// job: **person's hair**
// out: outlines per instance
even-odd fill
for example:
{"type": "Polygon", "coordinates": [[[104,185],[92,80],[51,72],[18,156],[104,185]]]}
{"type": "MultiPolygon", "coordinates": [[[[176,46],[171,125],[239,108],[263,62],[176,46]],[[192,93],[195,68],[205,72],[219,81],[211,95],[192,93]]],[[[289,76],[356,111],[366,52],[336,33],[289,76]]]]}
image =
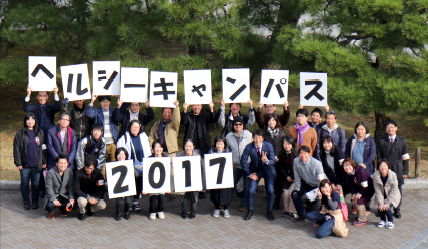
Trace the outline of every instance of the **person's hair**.
{"type": "Polygon", "coordinates": [[[27,112],[24,117],[23,125],[23,129],[25,133],[25,134],[28,138],[28,127],[26,123],[26,121],[32,118],[35,120],[35,124],[33,128],[35,137],[36,136],[38,136],[39,127],[38,126],[36,117],[34,113],[32,112],[27,112]]]}
{"type": "Polygon", "coordinates": [[[323,145],[324,142],[327,141],[332,143],[332,147],[330,151],[331,156],[335,156],[334,155],[336,151],[336,147],[332,138],[331,135],[324,135],[321,140],[321,144],[320,144],[322,148],[320,148],[320,156],[321,158],[325,158],[326,157],[326,153],[324,148],[323,145]]]}
{"type": "Polygon", "coordinates": [[[96,168],[98,166],[98,162],[96,158],[94,156],[88,155],[87,157],[86,155],[84,162],[84,166],[88,168],[92,165],[96,168]]]}
{"type": "Polygon", "coordinates": [[[385,163],[388,167],[389,170],[391,168],[391,164],[390,163],[387,159],[383,159],[379,161],[378,160],[377,169],[378,171],[380,166],[382,163],[385,163]]]}
{"type": "Polygon", "coordinates": [[[272,114],[267,114],[266,117],[267,122],[266,123],[265,130],[266,132],[269,126],[268,123],[272,117],[276,122],[276,126],[274,127],[280,129],[278,130],[283,130],[283,127],[277,116],[278,115],[272,114]]]}
{"type": "Polygon", "coordinates": [[[254,139],[255,135],[262,136],[262,138],[264,133],[262,129],[256,129],[253,133],[253,137],[254,139]]]}
{"type": "Polygon", "coordinates": [[[164,112],[164,110],[169,109],[171,109],[171,112],[173,112],[173,108],[171,107],[163,107],[161,110],[162,115],[164,112]]]}
{"type": "Polygon", "coordinates": [[[396,127],[397,127],[397,123],[393,120],[389,119],[391,120],[387,120],[385,123],[385,128],[389,125],[391,124],[395,126],[396,127]]]}
{"type": "Polygon", "coordinates": [[[140,124],[139,125],[140,128],[139,133],[141,133],[144,131],[141,129],[141,122],[138,120],[131,120],[129,123],[127,130],[131,136],[131,128],[134,123],[140,124]]]}
{"type": "Polygon", "coordinates": [[[357,131],[356,131],[359,126],[363,126],[365,128],[366,132],[367,135],[369,133],[369,129],[365,122],[360,121],[360,122],[357,123],[354,130],[355,134],[357,134],[357,131]]]}
{"type": "Polygon", "coordinates": [[[127,151],[124,147],[120,147],[116,149],[115,155],[116,159],[120,153],[123,152],[124,152],[126,158],[124,159],[127,160],[129,156],[127,151]]]}
{"type": "Polygon", "coordinates": [[[186,139],[184,142],[184,146],[189,142],[191,142],[194,147],[194,141],[191,139],[186,139]]]}
{"type": "Polygon", "coordinates": [[[227,146],[227,142],[225,137],[221,135],[217,135],[214,139],[213,149],[214,147],[214,152],[217,152],[217,150],[216,146],[217,142],[223,142],[224,144],[224,148],[225,150],[227,146]]]}
{"type": "Polygon", "coordinates": [[[60,159],[66,159],[68,163],[68,161],[67,154],[65,153],[60,153],[55,159],[55,163],[58,163],[60,159]]]}
{"type": "Polygon", "coordinates": [[[328,111],[327,113],[326,111],[325,117],[327,120],[327,116],[330,115],[334,115],[335,120],[337,120],[337,116],[336,112],[332,111],[328,111]]]}
{"type": "Polygon", "coordinates": [[[104,126],[100,123],[94,123],[91,128],[91,132],[94,130],[102,130],[100,131],[104,132],[104,126]]]}
{"type": "Polygon", "coordinates": [[[38,91],[37,94],[37,96],[40,95],[41,92],[46,92],[46,95],[49,96],[48,92],[46,91],[38,91]]]}
{"type": "Polygon", "coordinates": [[[229,108],[231,108],[232,104],[235,104],[239,106],[240,109],[242,106],[242,104],[240,103],[229,103],[229,108]]]}
{"type": "Polygon", "coordinates": [[[301,146],[298,150],[299,155],[301,151],[306,151],[304,152],[310,153],[310,150],[308,146],[302,145],[304,146],[301,146]]]}
{"type": "Polygon", "coordinates": [[[356,169],[357,165],[357,164],[354,160],[350,158],[346,158],[342,163],[342,168],[347,161],[353,168],[354,169],[356,169]]]}
{"type": "Polygon", "coordinates": [[[158,139],[156,139],[152,144],[152,148],[154,151],[156,144],[158,144],[163,148],[165,144],[162,140],[158,139]]]}
{"type": "MultiPolygon", "coordinates": [[[[330,187],[330,189],[332,185],[331,182],[327,179],[323,179],[322,181],[321,179],[319,186],[319,190],[322,194],[322,200],[325,201],[327,200],[327,196],[321,191],[321,188],[328,184],[330,187]]],[[[333,192],[333,189],[332,190],[333,192]]]]}
{"type": "Polygon", "coordinates": [[[100,103],[105,100],[109,100],[107,101],[111,102],[111,96],[100,96],[99,95],[98,100],[100,103]]]}
{"type": "Polygon", "coordinates": [[[302,114],[306,116],[307,118],[309,114],[308,115],[308,110],[306,109],[297,109],[296,113],[296,117],[300,114],[302,114]]]}
{"type": "Polygon", "coordinates": [[[62,119],[64,116],[68,116],[71,122],[71,115],[67,112],[62,112],[64,113],[60,113],[58,120],[62,119]]]}
{"type": "Polygon", "coordinates": [[[318,108],[313,109],[311,113],[312,116],[314,113],[319,113],[319,114],[322,119],[323,113],[321,109],[317,107],[318,108]]]}

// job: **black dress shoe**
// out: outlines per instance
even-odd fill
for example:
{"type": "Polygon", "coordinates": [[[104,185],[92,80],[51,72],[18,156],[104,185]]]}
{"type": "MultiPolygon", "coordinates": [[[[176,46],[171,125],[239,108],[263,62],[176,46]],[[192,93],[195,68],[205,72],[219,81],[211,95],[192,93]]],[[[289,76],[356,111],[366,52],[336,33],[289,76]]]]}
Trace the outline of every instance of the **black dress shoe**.
{"type": "Polygon", "coordinates": [[[32,207],[30,208],[34,209],[38,209],[39,208],[38,203],[32,203],[32,207]]]}
{"type": "Polygon", "coordinates": [[[188,210],[184,209],[182,211],[182,218],[185,219],[187,218],[187,211],[188,210]]]}
{"type": "Polygon", "coordinates": [[[205,199],[206,197],[205,198],[205,193],[203,192],[199,192],[199,199],[205,199]]]}
{"type": "Polygon", "coordinates": [[[82,221],[86,219],[85,214],[80,213],[78,219],[82,221]]]}
{"type": "Polygon", "coordinates": [[[268,219],[271,221],[273,221],[275,219],[273,213],[272,212],[268,212],[267,215],[268,219]]]}
{"type": "Polygon", "coordinates": [[[90,217],[93,216],[94,212],[92,212],[89,205],[87,205],[86,208],[86,215],[90,217]]]}
{"type": "Polygon", "coordinates": [[[26,210],[30,210],[30,203],[24,203],[24,209],[26,210]]]}
{"type": "Polygon", "coordinates": [[[248,212],[245,217],[245,220],[250,220],[253,214],[253,211],[249,212],[248,212]]]}
{"type": "Polygon", "coordinates": [[[401,214],[400,211],[395,211],[394,214],[395,218],[400,219],[401,218],[401,214]]]}
{"type": "Polygon", "coordinates": [[[130,213],[125,213],[125,218],[126,220],[130,220],[131,216],[130,213]]]}
{"type": "Polygon", "coordinates": [[[189,219],[195,219],[196,214],[196,210],[191,210],[190,213],[189,219]]]}
{"type": "Polygon", "coordinates": [[[39,196],[40,198],[44,198],[45,194],[45,190],[39,190],[39,196]]]}
{"type": "Polygon", "coordinates": [[[122,220],[121,219],[121,214],[116,214],[115,220],[118,221],[122,220]]]}

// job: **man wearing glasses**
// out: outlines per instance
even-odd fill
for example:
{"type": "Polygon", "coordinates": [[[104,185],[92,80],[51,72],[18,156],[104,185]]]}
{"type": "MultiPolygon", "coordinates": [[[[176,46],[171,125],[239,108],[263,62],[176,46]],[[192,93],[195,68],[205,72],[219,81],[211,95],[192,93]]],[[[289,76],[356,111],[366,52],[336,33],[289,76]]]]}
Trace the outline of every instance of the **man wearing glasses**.
{"type": "Polygon", "coordinates": [[[278,115],[276,111],[276,106],[272,104],[264,104],[261,102],[259,102],[257,111],[256,112],[256,121],[259,126],[260,129],[264,130],[265,128],[268,124],[267,115],[272,114],[277,115],[280,122],[283,127],[288,123],[290,116],[290,112],[288,100],[283,103],[284,110],[282,115],[278,115]],[[265,107],[265,114],[263,114],[263,104],[265,107]]]}
{"type": "Polygon", "coordinates": [[[84,167],[76,172],[74,184],[74,194],[75,194],[80,212],[78,219],[82,221],[86,219],[85,215],[92,216],[94,212],[105,209],[106,208],[106,204],[103,198],[105,191],[104,182],[104,178],[101,172],[97,167],[98,163],[96,158],[93,156],[86,156],[84,163],[84,167]]]}
{"type": "Polygon", "coordinates": [[[55,166],[55,159],[59,154],[64,153],[67,155],[68,163],[69,163],[68,167],[73,170],[74,164],[73,162],[76,154],[77,144],[76,134],[74,130],[69,127],[70,121],[70,115],[67,113],[61,113],[59,117],[58,125],[49,129],[47,133],[47,145],[48,157],[47,166],[48,170],[55,166]]]}

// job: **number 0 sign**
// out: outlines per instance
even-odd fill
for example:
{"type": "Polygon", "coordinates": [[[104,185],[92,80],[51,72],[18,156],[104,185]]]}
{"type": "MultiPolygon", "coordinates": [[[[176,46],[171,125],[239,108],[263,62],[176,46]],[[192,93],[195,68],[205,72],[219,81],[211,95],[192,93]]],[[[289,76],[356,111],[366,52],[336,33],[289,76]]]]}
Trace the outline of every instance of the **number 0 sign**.
{"type": "Polygon", "coordinates": [[[206,154],[204,158],[205,162],[206,182],[207,189],[232,188],[234,187],[233,172],[233,168],[232,153],[222,153],[220,154],[206,154]]]}
{"type": "Polygon", "coordinates": [[[202,190],[201,164],[201,160],[200,156],[189,156],[185,157],[174,157],[173,160],[174,182],[175,192],[181,192],[198,191],[202,190]]]}
{"type": "Polygon", "coordinates": [[[131,196],[136,194],[136,187],[135,183],[133,161],[131,160],[127,160],[125,161],[121,161],[106,163],[106,173],[108,186],[109,199],[127,196],[131,196]]]}
{"type": "Polygon", "coordinates": [[[143,192],[150,193],[164,193],[170,190],[170,165],[171,159],[168,157],[150,157],[144,159],[143,164],[143,192]]]}

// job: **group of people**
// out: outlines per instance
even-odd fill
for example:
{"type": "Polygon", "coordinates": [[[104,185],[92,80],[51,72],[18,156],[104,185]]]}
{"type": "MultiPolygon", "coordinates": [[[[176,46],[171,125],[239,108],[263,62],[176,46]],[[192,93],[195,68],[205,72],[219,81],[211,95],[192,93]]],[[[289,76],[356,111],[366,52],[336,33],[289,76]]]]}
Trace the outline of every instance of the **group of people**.
{"type": "MultiPolygon", "coordinates": [[[[131,211],[142,211],[138,202],[141,194],[148,195],[142,189],[143,159],[149,157],[201,156],[201,166],[205,154],[232,152],[234,188],[211,190],[210,198],[214,205],[213,217],[219,217],[222,209],[224,218],[230,217],[229,207],[235,189],[240,199],[240,211],[246,211],[245,220],[250,220],[253,214],[256,189],[260,180],[264,177],[268,220],[274,220],[273,209],[280,210],[283,205],[283,215],[295,221],[308,220],[320,225],[316,237],[322,238],[332,233],[345,238],[347,234],[344,196],[351,194],[352,209],[350,213],[358,215],[352,224],[359,226],[366,224],[366,216],[371,212],[370,203],[374,194],[380,218],[379,227],[394,228],[393,217],[401,218],[402,186],[409,170],[406,139],[397,135],[397,125],[392,119],[386,122],[386,136],[376,144],[365,122],[357,122],[353,135],[346,139],[345,132],[337,123],[337,115],[326,106],[325,121],[321,120],[324,112],[318,108],[312,110],[310,123],[308,110],[301,106],[296,112],[297,123],[284,130],[290,119],[290,109],[287,100],[283,105],[283,114],[277,113],[275,105],[259,103],[256,109],[250,99],[248,115],[241,113],[241,103],[229,103],[230,112],[226,113],[226,104],[223,99],[217,113],[211,101],[208,111],[202,110],[202,105],[189,105],[184,102],[181,114],[178,100],[174,102],[175,108],[162,108],[162,117],[156,121],[147,136],[145,126],[154,119],[154,110],[145,102],[146,114],[140,111],[140,103],[125,103],[119,98],[116,108],[111,107],[111,96],[93,96],[87,107],[83,100],[77,101],[68,109],[69,99],[63,99],[61,107],[57,87],[53,89],[55,104],[48,103],[48,92],[37,92],[37,104],[29,104],[32,88],[28,87],[23,109],[26,113],[23,126],[17,133],[14,142],[14,158],[21,175],[21,192],[25,209],[38,209],[38,197],[44,197],[48,218],[55,219],[55,206],[63,216],[69,211],[79,208],[80,221],[107,206],[104,200],[105,184],[103,173],[105,163],[133,159],[137,195],[116,198],[116,220],[129,219],[131,211]],[[209,124],[218,123],[224,130],[211,142],[209,124]],[[179,150],[178,137],[180,126],[184,126],[183,152],[179,150]],[[260,127],[252,133],[247,129],[255,123],[260,127]],[[58,125],[54,124],[54,115],[60,111],[58,125]],[[311,191],[317,191],[315,200],[308,197],[311,191]],[[100,108],[93,108],[97,97],[100,104],[100,108]],[[308,195],[305,208],[301,198],[308,195]],[[29,183],[33,192],[30,199],[29,183]]],[[[204,199],[206,190],[204,172],[202,167],[203,190],[198,192],[175,193],[173,189],[166,193],[150,194],[150,219],[164,219],[165,194],[170,194],[172,198],[182,193],[182,218],[195,219],[198,199],[204,199]]]]}

